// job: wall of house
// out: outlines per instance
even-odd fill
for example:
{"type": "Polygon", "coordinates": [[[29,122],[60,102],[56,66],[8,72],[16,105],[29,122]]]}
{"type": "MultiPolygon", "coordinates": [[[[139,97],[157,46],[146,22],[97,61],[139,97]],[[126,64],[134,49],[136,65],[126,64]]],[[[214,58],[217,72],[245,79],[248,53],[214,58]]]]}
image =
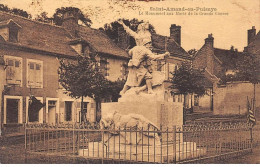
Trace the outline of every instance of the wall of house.
{"type": "MultiPolygon", "coordinates": [[[[213,100],[214,111],[213,113],[217,115],[227,115],[242,114],[246,114],[247,112],[247,97],[251,100],[253,97],[254,88],[253,84],[246,82],[237,82],[235,83],[229,83],[225,86],[219,87],[215,85],[214,88],[214,102],[213,100]]],[[[259,104],[260,98],[260,84],[256,84],[256,107],[260,107],[260,102],[259,104]]]]}
{"type": "Polygon", "coordinates": [[[109,69],[108,70],[109,76],[106,78],[112,81],[115,81],[119,79],[120,78],[122,78],[123,63],[127,64],[128,62],[128,60],[120,59],[112,58],[108,58],[109,65],[108,66],[109,69]]]}
{"type": "MultiPolygon", "coordinates": [[[[58,71],[59,62],[57,58],[52,56],[47,55],[43,55],[30,52],[21,51],[12,49],[0,49],[0,55],[2,56],[6,55],[9,56],[22,57],[22,86],[20,87],[21,86],[8,85],[7,92],[6,90],[5,96],[22,96],[23,98],[23,113],[22,122],[25,123],[26,121],[26,97],[33,95],[36,97],[43,97],[43,101],[44,103],[46,98],[58,98],[57,94],[58,86],[59,86],[58,81],[58,76],[57,69],[58,71]],[[34,59],[43,61],[43,88],[31,88],[27,87],[27,59],[34,59]]],[[[46,109],[44,106],[43,110],[44,110],[43,122],[46,122],[46,109]]]]}
{"type": "MultiPolygon", "coordinates": [[[[211,96],[206,94],[207,95],[204,95],[200,97],[199,96],[198,104],[196,107],[194,104],[194,111],[197,112],[195,111],[202,112],[207,112],[211,111],[211,96]]],[[[195,101],[195,100],[196,99],[192,100],[195,101]]]]}
{"type": "Polygon", "coordinates": [[[205,44],[197,53],[193,61],[193,65],[197,68],[206,68],[207,66],[207,70],[212,74],[213,74],[217,76],[221,73],[222,69],[222,68],[221,64],[217,61],[214,55],[214,49],[213,47],[206,44],[205,44]]]}
{"type": "MultiPolygon", "coordinates": [[[[0,49],[0,55],[3,56],[5,55],[8,56],[22,57],[22,87],[18,86],[10,85],[8,86],[8,90],[5,95],[12,96],[20,96],[23,98],[22,121],[24,124],[26,121],[26,112],[28,109],[28,98],[31,94],[37,97],[43,98],[43,103],[48,103],[47,99],[57,101],[57,109],[56,118],[58,122],[64,122],[65,115],[65,101],[73,101],[73,107],[72,122],[77,122],[79,114],[80,106],[80,99],[75,99],[71,98],[63,93],[64,91],[58,81],[58,75],[57,71],[59,66],[59,61],[56,57],[48,55],[44,55],[35,53],[22,51],[11,49],[0,49]],[[27,59],[34,59],[43,61],[43,88],[31,88],[27,87],[27,67],[28,69],[27,59]],[[48,99],[52,97],[54,99],[48,99]]],[[[110,58],[109,56],[108,60],[109,64],[108,65],[108,70],[109,76],[106,77],[110,80],[115,81],[119,78],[122,77],[121,64],[128,62],[124,59],[110,58]]],[[[89,98],[85,98],[83,102],[88,102],[88,106],[87,119],[91,122],[95,122],[96,120],[95,103],[93,99],[89,98]]],[[[43,108],[43,123],[49,122],[48,115],[47,106],[43,108]]],[[[4,79],[5,77],[5,70],[4,72],[4,79]]],[[[3,111],[2,114],[3,117],[3,111]]]]}
{"type": "MultiPolygon", "coordinates": [[[[60,116],[60,122],[68,123],[79,122],[80,120],[81,103],[81,99],[78,99],[72,98],[66,94],[64,94],[65,89],[59,89],[58,91],[58,95],[60,102],[60,113],[59,118],[60,116]],[[65,102],[72,102],[72,110],[71,121],[66,121],[65,118],[66,113],[65,108],[65,102]]],[[[83,102],[87,102],[87,120],[90,122],[95,122],[96,120],[95,101],[91,98],[87,97],[83,99],[83,102]]]]}
{"type": "Polygon", "coordinates": [[[208,45],[204,45],[197,53],[193,61],[193,65],[198,68],[203,68],[207,67],[207,59],[208,55],[213,54],[213,51],[208,47],[206,46],[208,45]]]}
{"type": "Polygon", "coordinates": [[[1,79],[4,78],[5,75],[4,66],[1,66],[0,64],[0,79],[1,77],[0,82],[0,137],[2,132],[1,131],[2,122],[3,118],[3,114],[2,101],[2,95],[1,91],[2,93],[4,89],[5,80],[1,79]]]}
{"type": "Polygon", "coordinates": [[[220,77],[223,72],[222,69],[223,69],[221,64],[216,60],[215,60],[213,65],[214,65],[213,69],[213,73],[211,74],[217,75],[215,76],[220,77]]]}
{"type": "Polygon", "coordinates": [[[2,36],[7,42],[9,39],[9,31],[8,27],[4,27],[6,28],[0,28],[0,36],[2,36]]]}

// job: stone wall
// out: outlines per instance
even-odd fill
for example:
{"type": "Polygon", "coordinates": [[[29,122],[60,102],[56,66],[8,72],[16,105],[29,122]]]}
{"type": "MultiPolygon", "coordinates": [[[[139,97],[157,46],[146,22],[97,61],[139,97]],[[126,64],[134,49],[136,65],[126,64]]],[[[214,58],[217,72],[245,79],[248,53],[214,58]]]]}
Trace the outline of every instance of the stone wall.
{"type": "MultiPolygon", "coordinates": [[[[214,99],[213,101],[214,111],[213,113],[217,115],[229,115],[242,114],[246,114],[247,112],[247,97],[248,97],[250,101],[253,97],[254,88],[253,84],[246,82],[236,82],[232,83],[228,83],[227,85],[223,86],[214,86],[214,99]]],[[[260,84],[256,84],[256,107],[260,107],[260,102],[259,104],[260,96],[260,84]]]]}

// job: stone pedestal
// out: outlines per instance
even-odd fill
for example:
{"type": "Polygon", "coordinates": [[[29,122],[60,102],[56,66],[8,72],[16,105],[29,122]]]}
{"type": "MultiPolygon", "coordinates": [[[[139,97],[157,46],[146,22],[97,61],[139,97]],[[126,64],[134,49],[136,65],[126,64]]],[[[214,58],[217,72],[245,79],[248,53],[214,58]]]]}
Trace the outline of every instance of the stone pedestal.
{"type": "Polygon", "coordinates": [[[145,119],[149,122],[157,127],[159,131],[153,129],[149,129],[149,135],[147,135],[147,127],[145,127],[141,124],[138,130],[124,129],[124,127],[116,127],[110,131],[106,129],[102,134],[102,141],[98,142],[92,142],[88,143],[88,148],[79,150],[79,155],[94,158],[106,158],[130,160],[148,162],[157,162],[161,163],[177,161],[196,157],[204,155],[206,152],[205,148],[198,148],[195,142],[183,142],[183,133],[176,133],[175,126],[180,128],[183,124],[183,108],[182,103],[165,101],[163,90],[157,89],[155,94],[140,93],[139,95],[135,95],[135,89],[130,90],[118,102],[110,103],[102,103],[102,118],[122,118],[122,120],[117,119],[117,121],[132,121],[137,118],[136,114],[143,116],[138,118],[145,119]],[[140,128],[146,129],[146,132],[140,130],[140,128]]]}
{"type": "Polygon", "coordinates": [[[119,102],[106,103],[102,103],[101,109],[102,107],[102,117],[106,117],[106,114],[116,111],[120,114],[125,115],[132,113],[130,114],[138,114],[143,116],[154,124],[158,127],[162,126],[164,130],[166,127],[171,128],[176,125],[176,126],[180,126],[183,125],[183,110],[182,103],[176,102],[171,102],[165,101],[161,98],[162,96],[163,95],[153,94],[149,94],[141,93],[138,95],[125,95],[123,98],[119,99],[119,102]]]}
{"type": "Polygon", "coordinates": [[[100,142],[90,142],[87,149],[83,149],[79,150],[79,155],[91,158],[104,158],[119,159],[139,161],[148,162],[154,162],[161,163],[178,161],[190,159],[202,156],[206,154],[206,148],[197,148],[196,143],[192,142],[186,142],[174,144],[173,143],[165,144],[146,145],[130,144],[122,144],[116,143],[104,144],[100,142]]]}

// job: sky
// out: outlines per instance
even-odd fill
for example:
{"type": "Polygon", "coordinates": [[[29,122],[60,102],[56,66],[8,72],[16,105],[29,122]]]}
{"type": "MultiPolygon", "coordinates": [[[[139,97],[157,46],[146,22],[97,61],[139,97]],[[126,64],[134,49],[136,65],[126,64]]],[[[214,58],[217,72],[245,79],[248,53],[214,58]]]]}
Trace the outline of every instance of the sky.
{"type": "Polygon", "coordinates": [[[214,38],[214,46],[218,48],[229,49],[232,45],[240,51],[247,45],[247,30],[255,26],[258,33],[260,26],[260,0],[166,0],[158,2],[143,2],[132,0],[68,0],[0,0],[0,4],[4,4],[11,8],[19,8],[24,10],[33,15],[33,17],[42,12],[47,12],[51,17],[57,8],[71,6],[80,8],[93,22],[92,27],[97,28],[102,27],[105,23],[109,23],[121,18],[129,19],[136,18],[147,21],[153,25],[157,33],[163,35],[169,35],[169,29],[171,24],[176,24],[181,26],[181,36],[182,46],[185,50],[194,49],[200,49],[204,43],[204,39],[212,32],[214,38]],[[168,12],[172,15],[145,15],[147,11],[152,14],[161,11],[152,11],[149,9],[168,8],[186,8],[198,9],[197,15],[192,11],[193,15],[188,15],[188,11],[186,11],[186,15],[176,15],[176,11],[168,12]],[[206,8],[213,8],[212,15],[203,15],[211,12],[202,10],[206,8]],[[215,13],[227,13],[229,15],[220,15],[215,13]],[[139,14],[143,12],[143,16],[139,14]]]}

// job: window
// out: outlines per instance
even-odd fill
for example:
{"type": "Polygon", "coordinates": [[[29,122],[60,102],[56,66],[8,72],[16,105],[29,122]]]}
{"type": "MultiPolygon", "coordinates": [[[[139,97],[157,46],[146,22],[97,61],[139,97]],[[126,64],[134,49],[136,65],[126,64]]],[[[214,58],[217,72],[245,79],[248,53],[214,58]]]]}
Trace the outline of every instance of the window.
{"type": "Polygon", "coordinates": [[[169,63],[169,78],[172,78],[173,76],[174,71],[175,73],[175,66],[176,68],[175,64],[169,63]]]}
{"type": "Polygon", "coordinates": [[[178,102],[182,102],[182,95],[180,94],[178,94],[178,102]]]}
{"type": "Polygon", "coordinates": [[[34,97],[39,101],[32,100],[28,95],[26,98],[26,121],[24,122],[29,123],[43,123],[43,107],[41,108],[37,111],[36,109],[41,105],[43,106],[43,97],[34,97]]]}
{"type": "Polygon", "coordinates": [[[65,121],[71,121],[72,119],[72,101],[65,101],[65,121]]]}
{"type": "Polygon", "coordinates": [[[83,102],[83,111],[86,112],[87,112],[87,108],[88,102],[83,102]]]}
{"type": "Polygon", "coordinates": [[[94,103],[91,103],[91,108],[94,108],[95,107],[94,103]]]}
{"type": "Polygon", "coordinates": [[[18,42],[18,29],[14,27],[15,28],[11,27],[10,26],[9,33],[9,42],[18,42]]]}
{"type": "Polygon", "coordinates": [[[194,95],[194,106],[199,106],[199,96],[198,95],[194,95]]]}
{"type": "Polygon", "coordinates": [[[27,62],[28,67],[27,70],[27,87],[34,88],[43,88],[43,62],[38,60],[36,60],[28,59],[27,62]]]}
{"type": "Polygon", "coordinates": [[[6,76],[7,84],[11,84],[18,85],[22,86],[22,58],[18,57],[8,56],[4,56],[7,67],[6,70],[6,76]]]}
{"type": "Polygon", "coordinates": [[[173,97],[173,102],[176,102],[176,95],[171,96],[173,97]]]}
{"type": "Polygon", "coordinates": [[[9,123],[23,123],[23,97],[21,96],[12,96],[4,95],[4,120],[3,122],[4,124],[9,123]]]}
{"type": "Polygon", "coordinates": [[[2,36],[4,40],[7,41],[15,43],[19,42],[19,29],[23,28],[22,27],[11,19],[8,20],[2,21],[1,20],[0,34],[1,38],[2,36]]]}
{"type": "Polygon", "coordinates": [[[107,58],[102,58],[104,57],[100,58],[100,69],[103,75],[105,76],[109,76],[108,70],[110,69],[108,67],[109,63],[107,58]]]}
{"type": "Polygon", "coordinates": [[[157,71],[162,71],[162,65],[161,60],[158,60],[157,63],[157,71]]]}

